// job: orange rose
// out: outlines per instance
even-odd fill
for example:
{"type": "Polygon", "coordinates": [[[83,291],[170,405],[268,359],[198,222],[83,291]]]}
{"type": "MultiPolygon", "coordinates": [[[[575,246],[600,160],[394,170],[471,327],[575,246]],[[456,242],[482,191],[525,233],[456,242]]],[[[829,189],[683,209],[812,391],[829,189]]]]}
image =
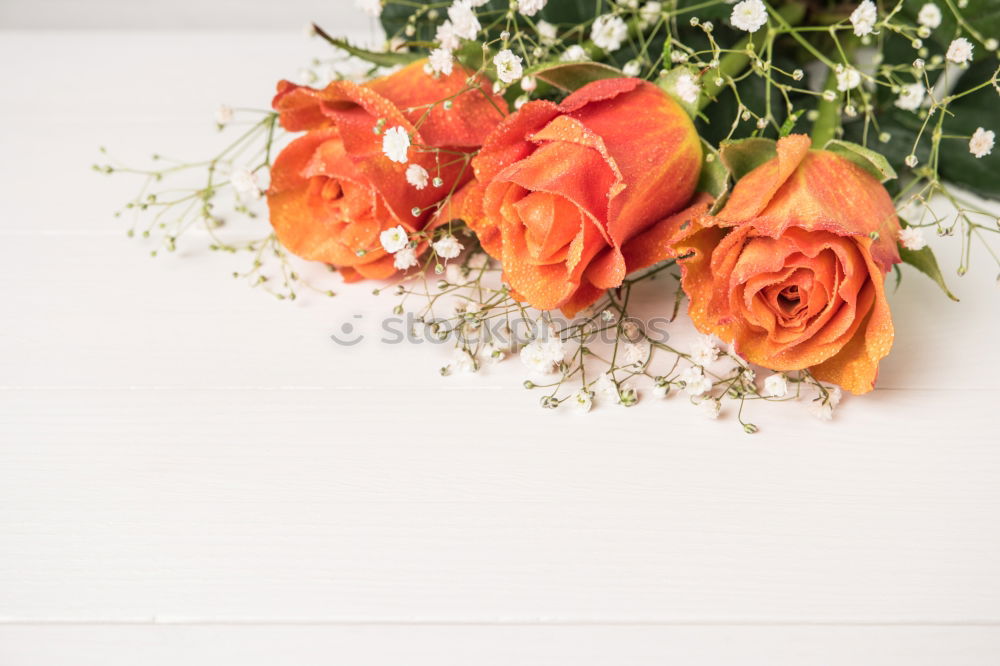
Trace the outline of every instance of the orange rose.
{"type": "Polygon", "coordinates": [[[816,378],[839,385],[856,394],[872,390],[879,362],[891,349],[894,331],[884,290],[885,274],[900,260],[896,243],[900,229],[892,201],[881,183],[862,167],[831,151],[811,150],[809,137],[794,134],[777,142],[777,156],[742,177],[717,217],[703,218],[684,233],[677,252],[694,254],[682,261],[684,288],[690,299],[689,313],[697,328],[735,344],[736,351],[750,361],[777,371],[809,369],[816,378]]]}
{"type": "Polygon", "coordinates": [[[335,81],[321,91],[281,81],[272,107],[280,113],[281,126],[290,131],[309,131],[285,147],[273,164],[268,195],[270,219],[280,242],[294,254],[338,266],[345,279],[386,278],[394,273],[393,259],[379,245],[379,232],[400,225],[412,233],[425,227],[434,205],[473,176],[465,155],[475,150],[506,113],[504,101],[479,89],[467,90],[470,73],[457,66],[450,76],[433,77],[424,72],[424,61],[416,62],[390,75],[361,85],[346,81],[335,81]],[[411,137],[407,163],[394,162],[382,152],[383,133],[399,126],[411,137]],[[441,187],[430,183],[419,189],[407,181],[406,170],[414,164],[424,169],[430,179],[441,177],[441,187]],[[450,109],[440,102],[450,98],[450,109]],[[422,211],[414,217],[413,208],[422,211]]]}
{"type": "Polygon", "coordinates": [[[478,183],[467,197],[463,215],[477,234],[484,249],[501,262],[505,277],[516,297],[541,309],[561,308],[569,316],[597,300],[605,289],[620,286],[626,274],[670,256],[671,249],[660,231],[671,227],[662,221],[690,201],[698,179],[702,154],[699,138],[687,113],[658,87],[637,79],[618,78],[593,82],[579,89],[558,105],[547,101],[531,101],[507,119],[489,136],[473,162],[478,183]]]}

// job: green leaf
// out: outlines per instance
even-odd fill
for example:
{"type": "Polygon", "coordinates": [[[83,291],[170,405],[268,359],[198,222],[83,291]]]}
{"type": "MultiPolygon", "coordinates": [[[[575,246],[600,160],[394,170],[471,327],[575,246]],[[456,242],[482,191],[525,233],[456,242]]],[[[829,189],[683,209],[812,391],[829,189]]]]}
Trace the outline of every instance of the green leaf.
{"type": "Polygon", "coordinates": [[[858,144],[845,141],[831,140],[824,146],[825,150],[835,153],[851,161],[865,169],[881,182],[885,182],[896,178],[897,174],[885,156],[858,144]]]}
{"type": "Polygon", "coordinates": [[[740,140],[722,142],[719,150],[722,162],[736,181],[760,165],[777,156],[775,140],[765,138],[749,138],[740,140]]]}
{"type": "Polygon", "coordinates": [[[624,74],[619,70],[610,66],[595,62],[583,62],[565,63],[558,62],[554,63],[544,63],[531,68],[525,72],[525,76],[532,76],[564,91],[571,92],[576,90],[591,82],[603,79],[624,77],[624,74]]]}
{"type": "MultiPolygon", "coordinates": [[[[972,191],[981,196],[1000,200],[1000,150],[994,149],[991,154],[978,159],[969,152],[968,139],[946,139],[941,140],[939,169],[942,177],[950,182],[972,191]]],[[[948,108],[950,115],[945,118],[943,129],[945,135],[971,136],[978,127],[1000,131],[997,93],[990,85],[983,89],[954,101],[948,108]]],[[[963,74],[958,87],[959,91],[968,89],[990,78],[998,65],[996,60],[979,62],[963,74]]]]}
{"type": "Polygon", "coordinates": [[[379,52],[372,51],[351,45],[346,40],[332,37],[317,25],[313,24],[316,34],[332,45],[349,53],[354,56],[373,64],[385,67],[391,67],[396,65],[407,64],[419,59],[421,55],[417,53],[401,53],[379,52]]]}
{"type": "Polygon", "coordinates": [[[938,285],[950,299],[957,302],[959,300],[947,287],[936,259],[930,247],[925,247],[918,251],[910,250],[900,246],[899,250],[902,260],[925,274],[937,283],[938,285]]]}

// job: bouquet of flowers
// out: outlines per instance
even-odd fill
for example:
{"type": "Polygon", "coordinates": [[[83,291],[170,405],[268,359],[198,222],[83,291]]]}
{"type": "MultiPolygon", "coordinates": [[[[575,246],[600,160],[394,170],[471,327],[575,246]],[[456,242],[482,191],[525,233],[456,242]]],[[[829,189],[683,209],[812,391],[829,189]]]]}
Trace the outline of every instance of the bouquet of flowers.
{"type": "Polygon", "coordinates": [[[735,401],[744,430],[758,430],[742,416],[746,400],[802,400],[821,418],[829,418],[843,391],[868,393],[894,340],[887,278],[915,267],[951,296],[925,235],[958,236],[962,275],[976,243],[1000,264],[989,242],[1000,230],[1000,221],[976,200],[1000,198],[1000,160],[993,150],[1000,113],[999,0],[899,0],[891,4],[701,0],[453,0],[358,0],[386,34],[381,48],[355,44],[310,24],[309,33],[331,45],[331,60],[313,62],[296,81],[280,81],[269,111],[218,109],[218,128],[237,126],[236,115],[252,118],[247,129],[219,154],[205,161],[131,169],[108,160],[97,171],[141,173],[147,183],[126,209],[150,214],[132,224],[144,237],[158,232],[168,250],[195,224],[210,231],[213,251],[250,251],[254,263],[242,276],[285,299],[294,299],[303,280],[288,254],[330,266],[347,282],[370,280],[401,298],[394,313],[410,309],[425,336],[453,343],[453,356],[441,372],[475,371],[515,353],[525,365],[546,409],[566,403],[586,412],[600,400],[633,406],[645,381],[656,398],[680,391],[712,418],[727,400],[735,401]],[[222,226],[234,214],[257,216],[258,199],[265,200],[271,229],[264,238],[238,243],[225,240],[222,226]],[[684,300],[699,337],[684,349],[673,346],[666,332],[684,300]],[[164,178],[193,170],[205,175],[196,188],[152,191],[164,178]],[[631,315],[633,290],[649,284],[656,321],[631,315]]]}

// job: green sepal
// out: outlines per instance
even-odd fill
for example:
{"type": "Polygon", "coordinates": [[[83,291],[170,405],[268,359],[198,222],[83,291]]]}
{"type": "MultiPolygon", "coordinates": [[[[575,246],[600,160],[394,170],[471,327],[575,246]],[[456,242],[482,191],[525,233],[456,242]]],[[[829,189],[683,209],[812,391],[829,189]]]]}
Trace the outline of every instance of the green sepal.
{"type": "Polygon", "coordinates": [[[886,158],[880,153],[855,143],[837,140],[831,140],[824,146],[824,150],[832,152],[845,158],[863,168],[883,183],[896,178],[897,174],[886,158]]]}
{"type": "Polygon", "coordinates": [[[523,75],[533,77],[566,92],[572,92],[590,83],[598,80],[623,77],[624,75],[618,68],[595,62],[550,62],[537,65],[525,71],[523,75]]]}
{"type": "Polygon", "coordinates": [[[698,98],[693,103],[687,102],[678,96],[676,92],[676,83],[679,77],[685,74],[691,75],[693,79],[697,81],[697,75],[688,67],[680,66],[674,68],[662,75],[656,80],[656,84],[687,112],[692,119],[698,115],[700,98],[704,93],[700,92],[698,98]]]}
{"type": "Polygon", "coordinates": [[[718,200],[727,191],[729,174],[718,153],[710,144],[702,140],[703,151],[704,155],[703,162],[696,191],[709,193],[718,200]]]}
{"type": "Polygon", "coordinates": [[[733,178],[734,182],[739,180],[749,172],[768,161],[777,157],[776,142],[772,139],[757,137],[731,141],[723,141],[720,147],[719,152],[722,162],[733,178]]]}

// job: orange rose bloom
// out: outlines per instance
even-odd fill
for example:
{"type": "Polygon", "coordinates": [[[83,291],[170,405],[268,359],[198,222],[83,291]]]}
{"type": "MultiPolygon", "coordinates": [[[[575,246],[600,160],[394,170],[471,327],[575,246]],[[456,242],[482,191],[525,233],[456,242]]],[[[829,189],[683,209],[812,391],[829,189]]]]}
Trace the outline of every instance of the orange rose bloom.
{"type": "Polygon", "coordinates": [[[423,228],[433,212],[432,207],[473,175],[462,153],[473,152],[506,114],[504,100],[480,89],[465,91],[470,73],[456,66],[451,76],[434,77],[424,72],[424,61],[418,61],[390,75],[362,84],[336,80],[321,91],[281,81],[273,105],[285,130],[309,132],[286,146],[273,163],[268,199],[270,219],[280,242],[294,254],[338,266],[346,280],[387,278],[394,273],[393,258],[380,247],[379,233],[400,224],[411,233],[423,228]],[[411,138],[407,164],[393,162],[382,151],[382,132],[401,126],[411,138]],[[430,178],[442,177],[442,186],[427,185],[420,190],[407,182],[406,171],[411,164],[424,168],[430,178]],[[439,102],[451,98],[450,110],[439,102]],[[420,208],[422,212],[414,217],[412,208],[420,208]],[[440,153],[421,148],[442,149],[440,153]]]}
{"type": "Polygon", "coordinates": [[[734,343],[737,352],[750,361],[778,371],[809,369],[817,379],[834,383],[856,394],[872,390],[880,360],[891,350],[894,332],[884,288],[885,274],[900,260],[897,247],[899,224],[892,201],[881,183],[862,167],[832,152],[810,149],[810,138],[795,134],[777,142],[777,157],[752,170],[737,183],[727,203],[717,216],[704,218],[682,233],[686,236],[677,245],[679,253],[694,253],[682,261],[683,285],[690,299],[689,314],[698,329],[734,343]]]}
{"type": "Polygon", "coordinates": [[[658,87],[638,79],[622,78],[595,81],[579,89],[558,105],[547,101],[529,102],[491,133],[473,162],[478,183],[467,198],[463,216],[477,234],[484,249],[502,264],[504,276],[517,298],[541,309],[561,308],[569,316],[598,299],[605,289],[620,286],[626,274],[670,256],[671,249],[658,231],[665,217],[680,210],[691,198],[699,176],[702,153],[699,138],[687,113],[658,87]]]}

